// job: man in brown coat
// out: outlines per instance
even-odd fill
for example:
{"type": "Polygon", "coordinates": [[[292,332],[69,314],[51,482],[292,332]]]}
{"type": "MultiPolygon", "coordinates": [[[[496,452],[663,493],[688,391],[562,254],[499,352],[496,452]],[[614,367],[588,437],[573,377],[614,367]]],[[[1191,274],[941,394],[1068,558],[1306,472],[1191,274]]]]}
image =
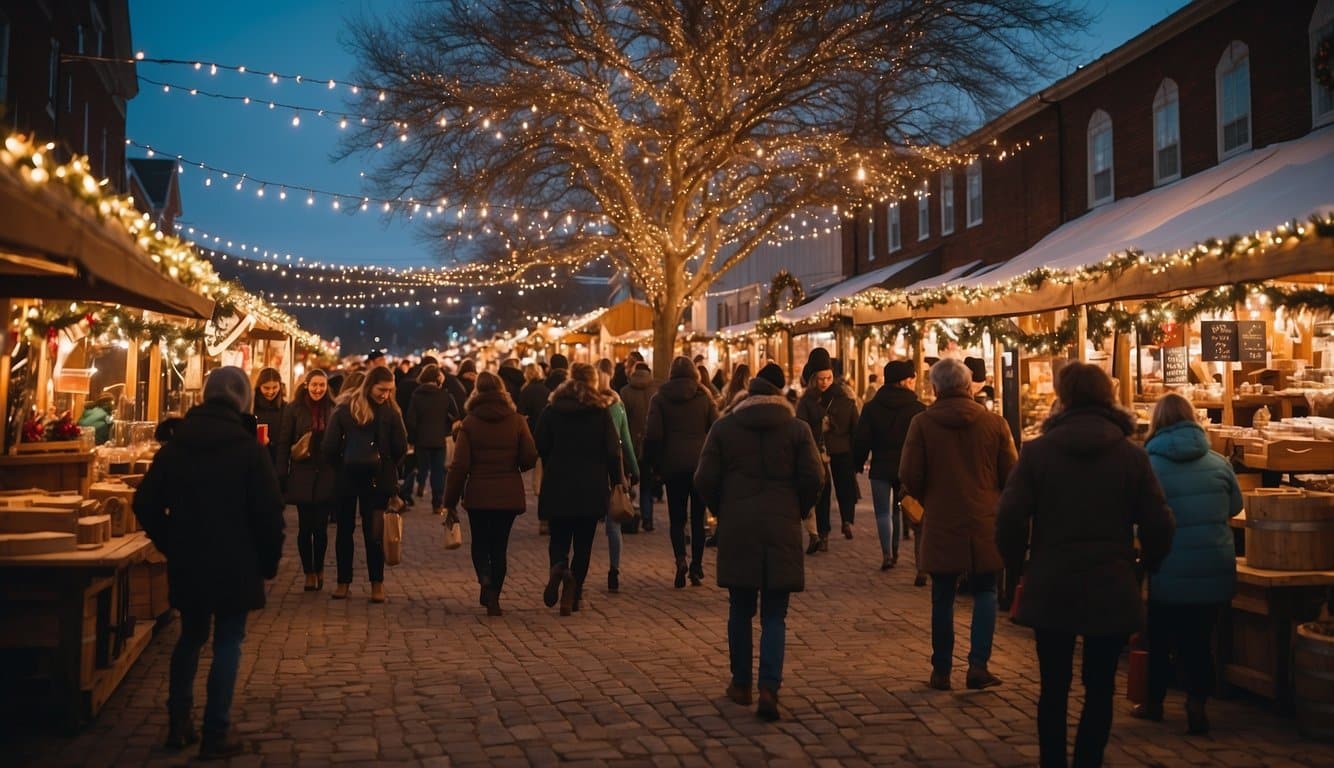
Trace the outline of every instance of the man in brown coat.
{"type": "Polygon", "coordinates": [[[959,576],[968,575],[974,599],[967,685],[974,690],[1001,684],[988,670],[997,611],[996,582],[1003,563],[995,542],[995,508],[1005,482],[1018,457],[1007,422],[972,399],[970,370],[956,359],[943,359],[930,368],[930,378],[938,400],[910,423],[898,471],[904,493],[918,499],[924,506],[918,569],[932,576],[932,671],[928,685],[939,690],[949,690],[954,641],[953,607],[959,576]]]}

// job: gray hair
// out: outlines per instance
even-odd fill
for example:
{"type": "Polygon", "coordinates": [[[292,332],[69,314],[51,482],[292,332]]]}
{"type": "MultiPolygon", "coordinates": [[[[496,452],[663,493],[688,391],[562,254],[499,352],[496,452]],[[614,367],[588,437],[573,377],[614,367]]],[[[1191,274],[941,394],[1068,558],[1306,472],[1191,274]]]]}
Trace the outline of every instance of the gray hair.
{"type": "Polygon", "coordinates": [[[959,392],[967,394],[971,393],[972,373],[963,363],[956,359],[950,358],[943,358],[934,364],[929,371],[930,381],[937,397],[950,393],[959,392]]]}

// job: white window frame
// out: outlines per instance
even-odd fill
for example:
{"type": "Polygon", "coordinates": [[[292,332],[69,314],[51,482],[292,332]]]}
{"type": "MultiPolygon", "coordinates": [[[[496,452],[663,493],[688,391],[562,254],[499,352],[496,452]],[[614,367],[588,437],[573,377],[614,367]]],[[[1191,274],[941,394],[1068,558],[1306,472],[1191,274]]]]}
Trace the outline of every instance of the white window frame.
{"type": "Polygon", "coordinates": [[[1308,28],[1309,46],[1307,58],[1311,88],[1312,118],[1313,128],[1334,123],[1334,89],[1325,89],[1316,82],[1312,63],[1319,42],[1329,35],[1334,35],[1334,0],[1320,0],[1314,11],[1308,28]]]}
{"type": "Polygon", "coordinates": [[[925,240],[930,237],[930,198],[929,177],[923,179],[922,184],[917,193],[917,210],[918,242],[925,240]]]}
{"type": "Polygon", "coordinates": [[[940,197],[941,203],[941,236],[953,234],[955,230],[954,176],[952,167],[941,172],[940,179],[941,193],[940,197]]]}
{"type": "Polygon", "coordinates": [[[1089,209],[1115,201],[1115,177],[1114,166],[1115,158],[1113,125],[1110,116],[1106,111],[1099,109],[1094,112],[1089,121],[1087,132],[1087,196],[1089,209]],[[1108,177],[1107,193],[1099,198],[1096,191],[1096,177],[1105,172],[1108,177]],[[1105,139],[1106,145],[1106,166],[1101,165],[1097,159],[1096,145],[1105,139]]]}
{"type": "Polygon", "coordinates": [[[1180,103],[1178,86],[1171,78],[1163,79],[1155,95],[1152,108],[1153,122],[1153,145],[1152,149],[1155,186],[1166,184],[1182,178],[1182,158],[1180,124],[1180,103]],[[1160,153],[1175,144],[1176,149],[1176,168],[1174,173],[1164,175],[1160,166],[1160,153]],[[1172,143],[1159,143],[1163,133],[1162,117],[1165,114],[1172,114],[1174,133],[1172,143]]]}
{"type": "Polygon", "coordinates": [[[981,224],[983,220],[984,191],[981,162],[980,158],[975,160],[967,166],[966,175],[966,226],[970,228],[981,224]],[[973,194],[974,181],[976,184],[976,195],[973,194]]]}
{"type": "Polygon", "coordinates": [[[889,252],[893,253],[902,249],[902,238],[901,207],[900,203],[896,202],[889,205],[888,214],[888,222],[889,252]]]}
{"type": "Polygon", "coordinates": [[[1216,92],[1216,115],[1218,155],[1220,162],[1225,159],[1250,150],[1253,144],[1253,115],[1250,84],[1249,53],[1247,46],[1242,42],[1234,40],[1229,45],[1220,58],[1216,68],[1215,78],[1216,92]],[[1245,113],[1247,135],[1246,141],[1230,148],[1225,148],[1224,101],[1224,82],[1227,77],[1244,66],[1246,68],[1245,113]]]}

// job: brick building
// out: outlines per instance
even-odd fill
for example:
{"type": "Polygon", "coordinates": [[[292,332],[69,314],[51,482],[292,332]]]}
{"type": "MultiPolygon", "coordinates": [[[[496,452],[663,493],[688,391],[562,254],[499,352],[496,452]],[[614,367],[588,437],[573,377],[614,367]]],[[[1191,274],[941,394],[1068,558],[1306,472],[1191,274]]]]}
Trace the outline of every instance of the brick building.
{"type": "Polygon", "coordinates": [[[0,0],[0,122],[6,133],[15,131],[56,143],[58,156],[63,160],[74,154],[89,156],[93,171],[117,191],[127,191],[125,152],[126,103],[139,92],[134,64],[74,59],[78,56],[125,60],[133,59],[128,0],[0,0]]]}

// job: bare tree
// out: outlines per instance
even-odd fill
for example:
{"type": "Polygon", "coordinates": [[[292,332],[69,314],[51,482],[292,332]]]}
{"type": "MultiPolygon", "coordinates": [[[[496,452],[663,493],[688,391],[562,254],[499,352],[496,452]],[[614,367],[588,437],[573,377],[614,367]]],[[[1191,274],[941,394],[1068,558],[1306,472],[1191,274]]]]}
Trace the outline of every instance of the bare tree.
{"type": "Polygon", "coordinates": [[[482,260],[488,281],[530,281],[554,265],[579,268],[603,258],[632,277],[656,311],[654,344],[660,375],[670,360],[682,311],[712,283],[800,213],[814,207],[851,206],[903,196],[923,174],[967,160],[946,149],[962,128],[1002,109],[1013,95],[1059,58],[1065,36],[1084,27],[1084,14],[1063,0],[505,0],[443,0],[419,3],[399,18],[352,21],[349,40],[361,63],[360,79],[375,87],[362,91],[356,105],[369,119],[343,145],[348,154],[379,144],[371,179],[377,191],[438,213],[427,226],[446,258],[482,260]]]}

